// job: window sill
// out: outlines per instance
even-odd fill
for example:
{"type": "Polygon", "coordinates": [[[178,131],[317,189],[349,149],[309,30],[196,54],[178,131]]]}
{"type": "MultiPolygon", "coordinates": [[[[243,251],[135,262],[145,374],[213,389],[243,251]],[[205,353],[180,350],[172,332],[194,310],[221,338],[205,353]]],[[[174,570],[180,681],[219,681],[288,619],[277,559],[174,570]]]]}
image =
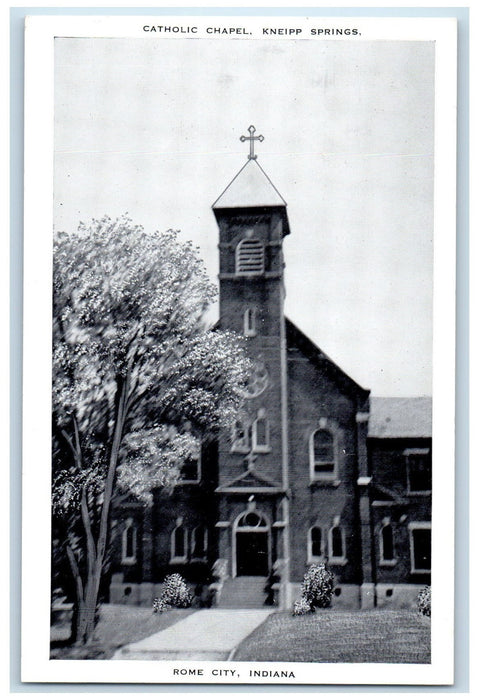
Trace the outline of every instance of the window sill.
{"type": "Polygon", "coordinates": [[[121,564],[124,565],[133,565],[137,563],[137,559],[135,558],[124,558],[121,560],[121,564]]]}
{"type": "Polygon", "coordinates": [[[431,569],[411,569],[411,573],[412,575],[416,575],[431,574],[431,569]]]}
{"type": "Polygon", "coordinates": [[[330,557],[328,561],[328,563],[332,565],[343,566],[347,564],[348,560],[345,558],[336,558],[330,557]]]}
{"type": "Polygon", "coordinates": [[[260,270],[250,271],[235,271],[235,273],[231,276],[236,277],[245,278],[256,277],[260,277],[264,275],[264,269],[260,270]]]}
{"type": "Polygon", "coordinates": [[[326,563],[326,557],[322,555],[320,556],[316,556],[310,555],[307,560],[307,564],[317,564],[326,563]]]}
{"type": "Polygon", "coordinates": [[[394,560],[380,560],[379,562],[379,566],[389,568],[393,568],[397,563],[397,559],[392,559],[394,560]]]}
{"type": "Polygon", "coordinates": [[[310,480],[310,486],[321,486],[337,487],[341,484],[341,480],[335,478],[317,477],[310,480]]]}
{"type": "Polygon", "coordinates": [[[169,559],[169,564],[183,564],[187,563],[187,558],[185,557],[174,557],[169,559]]]}
{"type": "Polygon", "coordinates": [[[269,446],[256,446],[254,447],[253,448],[253,453],[263,454],[271,452],[271,447],[269,446]]]}
{"type": "Polygon", "coordinates": [[[242,454],[246,455],[249,454],[250,450],[249,448],[238,446],[233,445],[230,450],[230,453],[242,454]]]}
{"type": "Polygon", "coordinates": [[[274,521],[272,525],[273,528],[283,528],[287,526],[288,522],[286,521],[274,521]]]}

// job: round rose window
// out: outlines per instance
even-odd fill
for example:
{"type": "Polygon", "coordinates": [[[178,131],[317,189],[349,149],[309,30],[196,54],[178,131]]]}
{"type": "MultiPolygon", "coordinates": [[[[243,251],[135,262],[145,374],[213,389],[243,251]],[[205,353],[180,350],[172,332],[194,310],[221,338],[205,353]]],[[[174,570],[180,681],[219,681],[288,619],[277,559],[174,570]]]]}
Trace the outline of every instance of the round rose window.
{"type": "Polygon", "coordinates": [[[268,384],[268,373],[265,364],[262,362],[255,362],[252,370],[246,382],[239,390],[240,394],[247,398],[253,398],[260,395],[266,388],[268,384]]]}

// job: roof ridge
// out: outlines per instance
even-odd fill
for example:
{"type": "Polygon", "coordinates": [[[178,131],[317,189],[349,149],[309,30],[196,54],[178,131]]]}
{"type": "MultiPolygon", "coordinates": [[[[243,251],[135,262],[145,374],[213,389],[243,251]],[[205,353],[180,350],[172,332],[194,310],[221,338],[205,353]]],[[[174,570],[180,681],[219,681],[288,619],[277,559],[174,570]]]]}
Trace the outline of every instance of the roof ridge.
{"type": "Polygon", "coordinates": [[[286,205],[287,207],[287,203],[270,178],[257,160],[254,161],[268,181],[283,202],[285,207],[286,205]]]}
{"type": "Polygon", "coordinates": [[[367,396],[370,394],[370,390],[363,387],[346,372],[330,357],[308,336],[293,322],[289,318],[285,316],[285,320],[292,328],[295,331],[308,343],[312,346],[319,355],[330,363],[334,367],[351,383],[367,396]]]}
{"type": "Polygon", "coordinates": [[[216,204],[222,197],[241,173],[246,167],[250,161],[248,159],[243,166],[241,168],[231,180],[224,189],[214,202],[211,207],[214,208],[216,204]]]}
{"type": "Polygon", "coordinates": [[[256,159],[250,159],[245,163],[224,189],[212,205],[212,209],[229,208],[270,207],[274,206],[286,207],[287,205],[285,200],[268,175],[256,159]],[[231,201],[225,204],[220,201],[225,197],[231,201]],[[253,170],[253,167],[250,163],[256,164],[258,170],[253,170]],[[246,201],[241,201],[244,197],[246,201]],[[247,200],[251,197],[251,201],[247,200]]]}

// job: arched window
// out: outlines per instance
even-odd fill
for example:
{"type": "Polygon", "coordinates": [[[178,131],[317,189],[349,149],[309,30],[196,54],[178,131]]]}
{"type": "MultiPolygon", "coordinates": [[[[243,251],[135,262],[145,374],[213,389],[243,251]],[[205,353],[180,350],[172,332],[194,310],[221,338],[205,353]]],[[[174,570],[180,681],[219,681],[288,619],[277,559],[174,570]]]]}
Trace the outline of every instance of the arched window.
{"type": "Polygon", "coordinates": [[[180,523],[174,529],[171,536],[171,563],[184,563],[187,559],[187,529],[180,523]]]}
{"type": "Polygon", "coordinates": [[[258,416],[254,422],[252,428],[252,447],[255,452],[264,452],[269,451],[269,422],[266,417],[264,409],[260,409],[258,412],[258,416]]]}
{"type": "Polygon", "coordinates": [[[186,459],[181,468],[180,472],[179,483],[198,483],[199,479],[199,455],[196,457],[190,457],[186,459]]]}
{"type": "Polygon", "coordinates": [[[184,462],[180,470],[179,483],[198,483],[200,479],[201,455],[201,446],[199,441],[197,447],[194,451],[184,462]]]}
{"type": "Polygon", "coordinates": [[[125,524],[125,527],[122,534],[122,555],[121,559],[123,564],[132,564],[136,563],[137,532],[132,519],[128,518],[125,524]]]}
{"type": "Polygon", "coordinates": [[[312,480],[321,479],[325,479],[330,480],[336,478],[337,472],[335,443],[333,434],[327,429],[320,428],[313,433],[310,439],[310,456],[311,476],[312,480]]]}
{"type": "Polygon", "coordinates": [[[338,564],[342,564],[346,563],[345,540],[345,536],[344,529],[339,525],[334,525],[329,532],[329,559],[330,563],[338,564]]]}
{"type": "Polygon", "coordinates": [[[320,527],[316,526],[309,529],[308,536],[308,562],[316,561],[323,556],[323,548],[322,531],[320,527]]]}
{"type": "Polygon", "coordinates": [[[253,308],[247,308],[244,313],[244,336],[251,337],[256,335],[256,310],[253,308]]]}
{"type": "Polygon", "coordinates": [[[250,450],[251,436],[251,426],[247,424],[246,420],[242,418],[238,418],[233,424],[232,435],[232,444],[231,451],[236,452],[246,453],[250,450]]]}
{"type": "Polygon", "coordinates": [[[252,529],[250,528],[259,529],[267,529],[268,525],[264,517],[255,511],[251,510],[242,515],[238,521],[236,527],[238,529],[252,529]]]}
{"type": "Polygon", "coordinates": [[[394,544],[393,529],[391,523],[385,523],[380,530],[380,564],[387,565],[395,564],[394,551],[394,544]]]}
{"type": "Polygon", "coordinates": [[[257,239],[248,239],[241,240],[236,248],[236,275],[257,275],[264,273],[264,248],[262,242],[257,239]]]}
{"type": "Polygon", "coordinates": [[[195,528],[192,533],[192,543],[191,554],[193,558],[198,559],[205,559],[207,555],[207,530],[204,526],[200,525],[195,528]]]}

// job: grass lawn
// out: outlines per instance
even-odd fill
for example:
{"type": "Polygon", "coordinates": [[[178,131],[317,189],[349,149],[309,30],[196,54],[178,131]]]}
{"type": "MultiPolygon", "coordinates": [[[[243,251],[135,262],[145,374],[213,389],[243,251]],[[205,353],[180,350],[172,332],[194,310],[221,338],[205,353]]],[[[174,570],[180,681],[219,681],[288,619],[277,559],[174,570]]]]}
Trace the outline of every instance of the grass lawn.
{"type": "Polygon", "coordinates": [[[51,632],[51,659],[110,659],[118,647],[137,641],[166,628],[198,610],[194,608],[168,611],[160,614],[152,612],[152,608],[105,604],[100,609],[100,618],[94,634],[94,638],[88,645],[80,647],[70,646],[67,641],[70,631],[67,627],[52,627],[51,632]]]}
{"type": "Polygon", "coordinates": [[[430,663],[430,619],[412,611],[341,611],[319,610],[313,614],[292,617],[291,613],[274,613],[265,622],[240,644],[234,656],[235,661],[339,662],[348,663],[430,663]]]}

